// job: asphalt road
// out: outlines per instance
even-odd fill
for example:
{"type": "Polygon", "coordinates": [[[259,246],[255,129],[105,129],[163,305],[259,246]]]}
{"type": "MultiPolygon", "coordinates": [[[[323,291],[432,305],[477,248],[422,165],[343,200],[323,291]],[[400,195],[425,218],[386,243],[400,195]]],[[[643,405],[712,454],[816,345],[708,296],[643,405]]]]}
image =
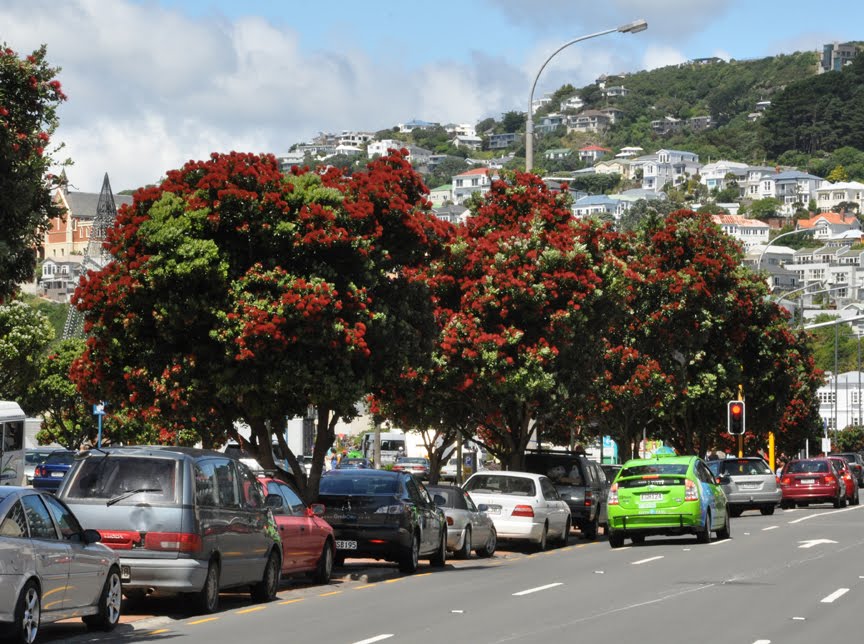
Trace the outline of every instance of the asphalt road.
{"type": "Polygon", "coordinates": [[[519,642],[585,642],[803,644],[859,641],[864,589],[864,505],[836,510],[827,505],[778,512],[769,517],[750,512],[732,521],[732,539],[699,546],[693,537],[650,537],[644,545],[611,550],[604,537],[589,543],[573,535],[568,546],[536,554],[508,552],[489,560],[450,561],[444,571],[424,567],[412,577],[399,574],[393,566],[356,563],[348,567],[349,574],[328,586],[294,585],[283,590],[276,601],[265,605],[251,604],[247,595],[222,595],[223,611],[207,617],[190,616],[169,599],[147,607],[171,614],[124,624],[111,634],[86,634],[77,624],[45,627],[41,641],[163,641],[220,643],[302,641],[329,644],[372,644],[376,642],[409,642],[417,644],[519,642]]]}

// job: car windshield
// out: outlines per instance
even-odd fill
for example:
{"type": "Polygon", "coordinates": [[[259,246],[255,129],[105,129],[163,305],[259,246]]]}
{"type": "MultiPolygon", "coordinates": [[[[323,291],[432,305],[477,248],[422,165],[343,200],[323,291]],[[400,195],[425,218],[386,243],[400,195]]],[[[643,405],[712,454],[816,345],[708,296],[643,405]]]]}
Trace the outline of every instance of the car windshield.
{"type": "Polygon", "coordinates": [[[138,490],[149,490],[128,497],[130,503],[138,503],[143,496],[150,502],[175,502],[175,484],[179,461],[168,458],[138,456],[134,457],[110,454],[104,457],[90,457],[84,460],[71,481],[65,493],[67,498],[107,501],[138,490]]]}
{"type": "Polygon", "coordinates": [[[651,462],[652,463],[637,464],[631,465],[623,468],[619,475],[620,478],[654,475],[672,475],[681,476],[686,474],[690,465],[686,463],[673,463],[651,462]]]}
{"type": "Polygon", "coordinates": [[[397,462],[401,464],[426,464],[426,459],[417,457],[403,457],[398,459],[397,458],[397,462]]]}
{"type": "Polygon", "coordinates": [[[732,476],[739,475],[772,475],[773,473],[765,462],[761,460],[751,459],[726,459],[721,461],[712,461],[709,464],[713,472],[732,476]]]}
{"type": "Polygon", "coordinates": [[[382,495],[391,496],[399,493],[399,479],[395,476],[354,476],[342,474],[338,475],[330,475],[322,477],[319,488],[319,495],[336,495],[345,496],[349,495],[370,496],[377,496],[382,495]]]}
{"type": "Polygon", "coordinates": [[[519,496],[536,496],[536,489],[533,479],[528,478],[497,475],[478,475],[472,477],[465,485],[465,491],[481,494],[499,494],[519,496]]]}

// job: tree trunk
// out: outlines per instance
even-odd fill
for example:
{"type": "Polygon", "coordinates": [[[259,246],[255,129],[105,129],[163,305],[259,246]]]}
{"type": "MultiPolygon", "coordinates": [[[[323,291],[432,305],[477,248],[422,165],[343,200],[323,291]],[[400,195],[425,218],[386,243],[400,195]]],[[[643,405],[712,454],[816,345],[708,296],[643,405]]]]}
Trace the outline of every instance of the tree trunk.
{"type": "Polygon", "coordinates": [[[316,502],[318,497],[318,491],[327,451],[333,444],[335,440],[335,427],[339,417],[333,413],[329,407],[318,405],[316,436],[313,451],[313,457],[312,466],[303,495],[304,500],[308,503],[316,502]]]}

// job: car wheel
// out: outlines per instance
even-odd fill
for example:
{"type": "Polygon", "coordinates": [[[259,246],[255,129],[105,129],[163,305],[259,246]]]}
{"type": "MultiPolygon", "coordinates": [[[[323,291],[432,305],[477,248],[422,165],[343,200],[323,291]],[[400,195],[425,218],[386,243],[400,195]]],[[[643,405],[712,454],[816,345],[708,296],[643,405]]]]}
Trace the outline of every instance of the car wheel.
{"type": "Polygon", "coordinates": [[[446,565],[447,543],[447,539],[446,528],[442,528],[442,534],[439,547],[429,560],[431,566],[438,568],[442,568],[446,565]]]}
{"type": "Polygon", "coordinates": [[[195,601],[199,613],[206,614],[210,614],[218,611],[219,599],[219,564],[215,561],[211,561],[209,564],[203,587],[195,596],[195,601]]]}
{"type": "Polygon", "coordinates": [[[90,628],[111,632],[120,620],[122,597],[122,586],[119,571],[115,568],[111,568],[108,574],[99,601],[97,615],[82,617],[83,622],[90,628]]]}
{"type": "Polygon", "coordinates": [[[775,506],[771,505],[769,506],[763,506],[760,510],[761,514],[764,516],[770,516],[774,514],[775,510],[775,506]]]}
{"type": "Polygon", "coordinates": [[[584,538],[588,540],[595,540],[597,537],[599,525],[599,509],[598,512],[593,519],[586,525],[582,531],[584,538]]]}
{"type": "Polygon", "coordinates": [[[463,541],[462,546],[456,554],[456,558],[461,559],[466,559],[470,558],[472,550],[472,533],[470,527],[466,527],[466,529],[463,541]]]}
{"type": "Polygon", "coordinates": [[[332,576],[332,571],[334,564],[333,545],[331,541],[327,540],[324,545],[315,571],[312,573],[311,578],[316,584],[323,585],[329,584],[332,576]]]}
{"type": "Polygon", "coordinates": [[[14,622],[9,633],[10,637],[9,641],[25,644],[32,644],[36,639],[40,625],[41,613],[41,599],[38,585],[33,579],[26,583],[19,596],[14,610],[14,622]]]}
{"type": "Polygon", "coordinates": [[[730,517],[727,511],[724,523],[724,526],[720,529],[716,531],[716,535],[719,540],[725,540],[731,538],[731,534],[730,517]]]}
{"type": "Polygon", "coordinates": [[[730,515],[734,518],[736,518],[740,517],[743,511],[743,508],[739,508],[735,507],[737,508],[729,508],[728,511],[730,515]]]}
{"type": "Polygon", "coordinates": [[[560,537],[557,541],[557,546],[564,547],[568,545],[569,536],[571,529],[571,520],[568,516],[565,523],[564,529],[560,537]]]}
{"type": "Polygon", "coordinates": [[[614,531],[610,531],[608,537],[610,546],[614,549],[621,548],[624,543],[624,537],[621,533],[614,531]]]}
{"type": "Polygon", "coordinates": [[[696,533],[697,543],[704,544],[709,543],[711,539],[711,513],[707,511],[704,525],[700,526],[696,533]]]}
{"type": "Polygon", "coordinates": [[[261,581],[253,585],[251,589],[251,596],[253,600],[258,603],[270,602],[275,598],[279,588],[280,583],[281,563],[279,556],[274,549],[270,554],[266,563],[261,581]]]}
{"type": "Polygon", "coordinates": [[[411,545],[402,552],[399,563],[399,571],[412,574],[418,569],[419,553],[419,536],[415,533],[412,537],[411,545]]]}
{"type": "Polygon", "coordinates": [[[479,557],[489,558],[493,556],[497,547],[497,533],[494,527],[490,527],[490,533],[483,547],[476,550],[479,557]]]}
{"type": "Polygon", "coordinates": [[[853,499],[850,503],[851,505],[856,506],[860,504],[860,497],[859,492],[857,487],[856,486],[854,493],[853,499]]]}
{"type": "Polygon", "coordinates": [[[833,499],[833,508],[840,508],[845,507],[846,501],[845,491],[844,490],[840,496],[833,499]]]}
{"type": "Polygon", "coordinates": [[[544,524],[540,539],[535,545],[535,549],[537,552],[541,552],[545,551],[547,547],[548,531],[548,524],[544,524]]]}

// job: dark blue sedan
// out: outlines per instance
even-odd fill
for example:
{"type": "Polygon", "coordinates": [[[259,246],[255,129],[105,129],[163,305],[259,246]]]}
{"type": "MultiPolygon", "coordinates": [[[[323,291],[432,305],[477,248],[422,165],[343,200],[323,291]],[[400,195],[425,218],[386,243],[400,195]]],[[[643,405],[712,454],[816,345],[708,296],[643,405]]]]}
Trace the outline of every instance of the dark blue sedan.
{"type": "Polygon", "coordinates": [[[51,453],[46,460],[35,468],[32,483],[33,488],[52,492],[56,492],[59,488],[66,474],[70,469],[76,452],[70,451],[57,450],[51,453]]]}

